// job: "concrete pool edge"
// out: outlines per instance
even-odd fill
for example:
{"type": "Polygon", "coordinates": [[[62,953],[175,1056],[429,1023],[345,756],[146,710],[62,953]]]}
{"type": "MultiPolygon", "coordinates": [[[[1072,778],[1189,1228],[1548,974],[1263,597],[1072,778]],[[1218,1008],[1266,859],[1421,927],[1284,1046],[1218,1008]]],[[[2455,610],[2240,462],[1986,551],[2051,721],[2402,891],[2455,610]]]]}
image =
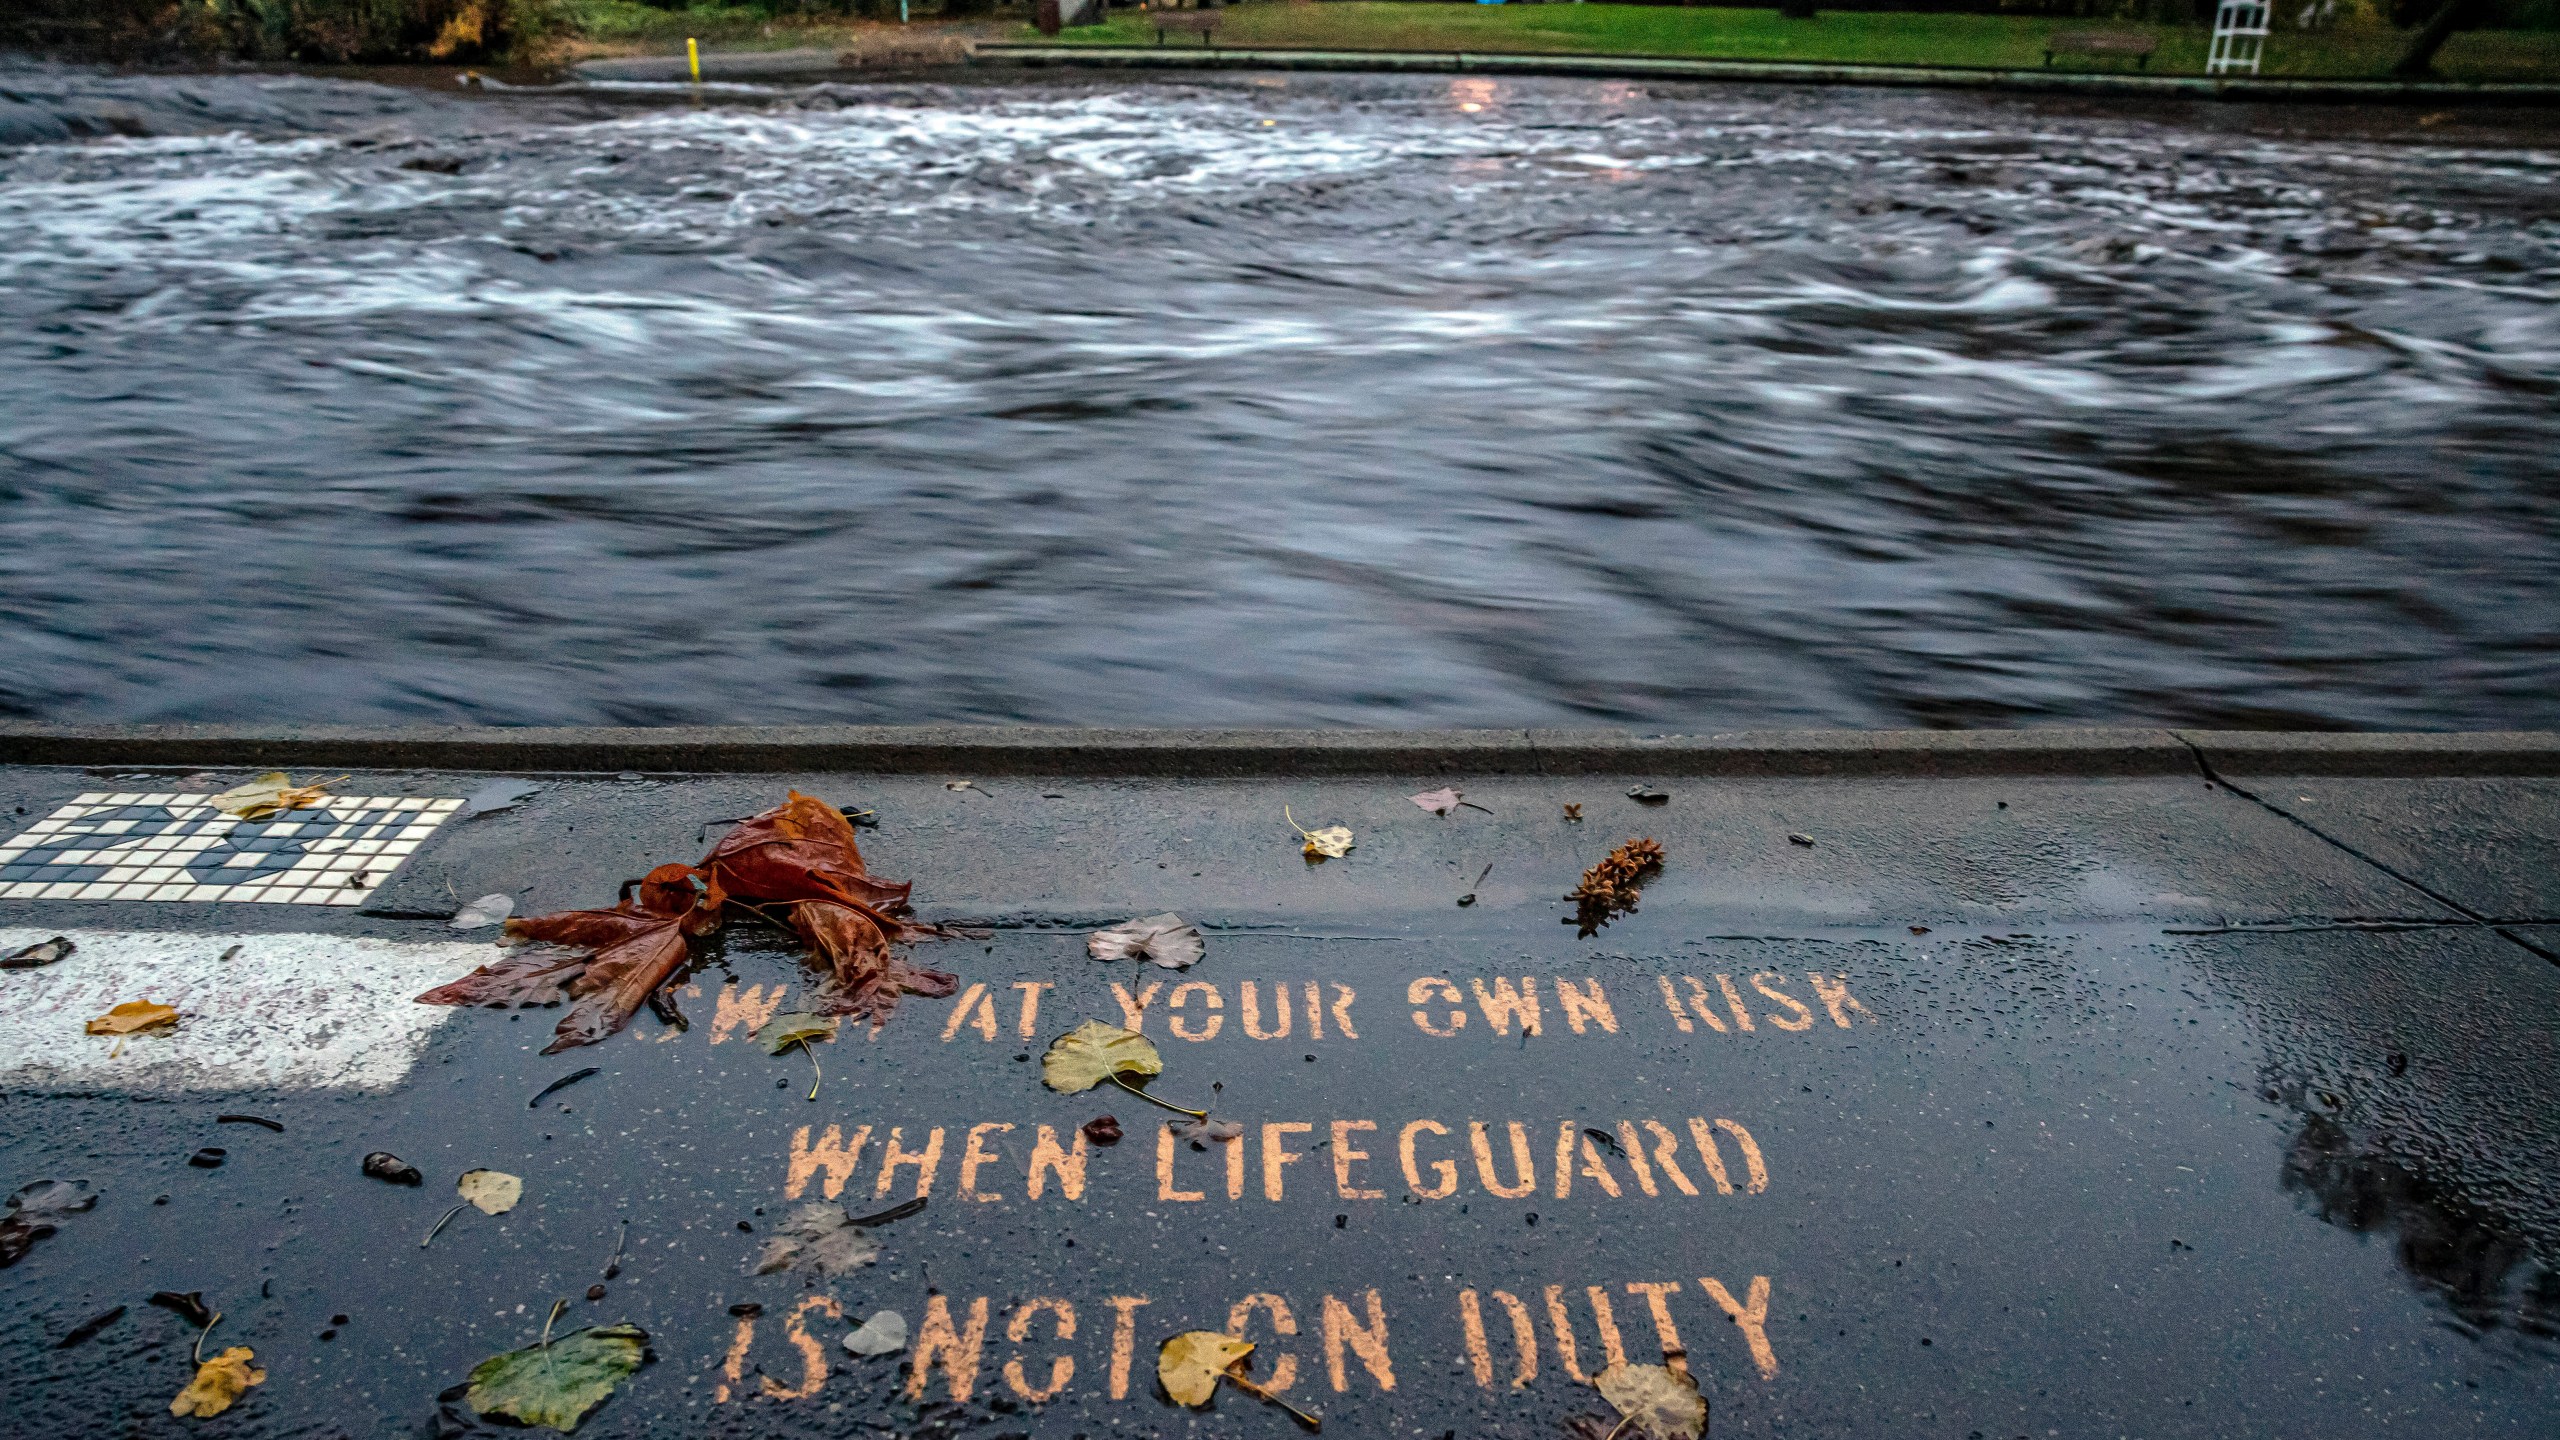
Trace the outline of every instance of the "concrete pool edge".
{"type": "Polygon", "coordinates": [[[1144,69],[1264,69],[1406,73],[1450,73],[1991,90],[2021,93],[2256,102],[2560,105],[2560,83],[2405,81],[2266,77],[2223,78],[2135,73],[1976,69],[1937,66],[1691,59],[1678,57],[1464,52],[1013,44],[989,42],[973,47],[970,63],[1020,66],[1144,69]]]}
{"type": "Polygon", "coordinates": [[[1636,774],[1749,778],[2051,776],[2066,777],[2230,773],[2403,777],[2560,775],[2560,732],[2378,733],[2195,731],[2156,728],[1969,730],[1775,730],[1664,734],[1592,729],[1372,730],[1105,728],[1006,726],[760,726],[564,727],[212,725],[60,726],[0,723],[0,765],[413,768],[491,771],[733,773],[824,771],[1203,778],[1215,776],[1405,774],[1636,774]]]}

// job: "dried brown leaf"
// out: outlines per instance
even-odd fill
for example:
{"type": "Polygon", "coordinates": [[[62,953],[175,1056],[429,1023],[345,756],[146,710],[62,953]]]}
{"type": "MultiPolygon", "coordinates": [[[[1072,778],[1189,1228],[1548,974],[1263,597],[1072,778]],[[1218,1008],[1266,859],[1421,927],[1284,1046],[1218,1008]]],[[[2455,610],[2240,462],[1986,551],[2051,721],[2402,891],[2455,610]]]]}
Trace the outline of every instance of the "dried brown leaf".
{"type": "Polygon", "coordinates": [[[1635,912],[1641,895],[1641,885],[1658,873],[1664,859],[1661,846],[1649,837],[1626,841],[1583,875],[1580,885],[1565,897],[1577,902],[1577,914],[1564,922],[1578,925],[1580,935],[1588,938],[1619,915],[1635,912]]]}
{"type": "Polygon", "coordinates": [[[913,993],[935,999],[953,994],[958,984],[955,975],[912,964],[891,949],[892,934],[883,925],[896,926],[900,938],[925,933],[924,927],[907,925],[860,906],[814,900],[795,903],[787,911],[790,926],[827,965],[832,976],[815,1003],[820,1013],[861,1017],[880,1023],[889,1019],[902,995],[913,993]]]}
{"type": "Polygon", "coordinates": [[[706,933],[718,923],[719,892],[689,866],[661,865],[625,893],[614,909],[572,911],[506,921],[505,933],[510,941],[539,941],[573,948],[567,955],[551,948],[505,959],[416,997],[421,1004],[523,1006],[573,1001],[543,1054],[596,1042],[618,1031],[688,956],[687,935],[706,933]]]}
{"type": "Polygon", "coordinates": [[[794,790],[782,804],[736,825],[704,856],[700,868],[731,896],[759,902],[831,901],[892,916],[907,912],[911,886],[870,878],[857,846],[852,825],[836,807],[794,790]]]}
{"type": "Polygon", "coordinates": [[[138,1001],[119,1004],[106,1013],[87,1022],[86,1033],[93,1035],[127,1035],[166,1026],[175,1026],[181,1013],[174,1007],[154,1002],[138,1001]]]}

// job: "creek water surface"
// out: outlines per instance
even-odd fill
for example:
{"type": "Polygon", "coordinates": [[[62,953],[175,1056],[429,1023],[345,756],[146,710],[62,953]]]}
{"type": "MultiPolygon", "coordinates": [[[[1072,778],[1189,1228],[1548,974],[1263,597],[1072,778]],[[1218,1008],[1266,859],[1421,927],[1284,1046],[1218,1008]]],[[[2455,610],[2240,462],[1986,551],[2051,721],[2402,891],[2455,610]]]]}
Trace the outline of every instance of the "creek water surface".
{"type": "Polygon", "coordinates": [[[0,713],[67,721],[886,722],[1739,726],[2144,723],[2329,727],[2559,727],[2560,130],[2528,116],[2106,107],[1972,95],[1464,78],[1224,76],[1174,84],[938,84],[471,94],[295,76],[142,77],[0,65],[0,288],[0,713]]]}

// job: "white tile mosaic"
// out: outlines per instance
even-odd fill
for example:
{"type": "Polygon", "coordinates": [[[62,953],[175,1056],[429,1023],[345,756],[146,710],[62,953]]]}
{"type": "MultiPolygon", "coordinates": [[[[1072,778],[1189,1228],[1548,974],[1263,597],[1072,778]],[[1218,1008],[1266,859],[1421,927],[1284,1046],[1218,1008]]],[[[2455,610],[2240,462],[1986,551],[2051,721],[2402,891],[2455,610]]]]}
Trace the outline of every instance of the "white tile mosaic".
{"type": "Polygon", "coordinates": [[[364,902],[463,802],[459,799],[333,796],[265,823],[245,822],[212,809],[209,794],[82,793],[79,797],[0,844],[0,899],[132,899],[354,905],[364,902]]]}

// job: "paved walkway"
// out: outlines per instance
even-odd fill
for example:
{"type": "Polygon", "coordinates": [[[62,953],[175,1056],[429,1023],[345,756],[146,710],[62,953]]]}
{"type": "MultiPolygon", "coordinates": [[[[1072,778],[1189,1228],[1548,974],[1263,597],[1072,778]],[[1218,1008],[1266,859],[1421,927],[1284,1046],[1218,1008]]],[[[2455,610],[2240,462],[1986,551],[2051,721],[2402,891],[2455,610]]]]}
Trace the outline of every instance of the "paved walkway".
{"type": "MultiPolygon", "coordinates": [[[[271,1376],[238,1407],[247,1433],[414,1425],[484,1357],[582,1323],[640,1324],[657,1356],[590,1424],[599,1433],[844,1433],[852,1417],[908,1429],[936,1402],[970,1428],[1163,1434],[1177,1426],[1148,1368],[1163,1338],[1233,1324],[1261,1344],[1256,1371],[1343,1435],[1541,1434],[1608,1405],[1576,1375],[1678,1352],[1725,1433],[2548,1433],[2560,1415],[2560,1109],[2549,1098],[2560,987],[2560,741],[2548,736],[2322,737],[2115,732],[1680,737],[920,731],[82,733],[0,732],[0,816],[54,838],[0,847],[0,953],[61,933],[80,947],[58,965],[0,972],[0,1187],[80,1179],[103,1195],[0,1275],[0,1370],[37,1429],[112,1406],[165,1407],[194,1334],[144,1296],[200,1289],[271,1376]],[[680,859],[794,787],[859,812],[872,872],[914,884],[919,915],[988,932],[911,949],[958,985],[818,1047],[819,1063],[751,1043],[757,1025],[809,1002],[813,977],[784,935],[741,920],[698,948],[675,1028],[646,1013],[607,1043],[541,1057],[558,1011],[444,1010],[406,998],[499,954],[445,917],[492,892],[525,914],[610,903],[623,880],[680,859]],[[1037,1056],[1083,1019],[1136,1028],[1164,1053],[1153,1092],[1242,1126],[1195,1144],[1125,1090],[1048,1091],[1037,1056]],[[746,1273],[785,1216],[815,1202],[863,1216],[920,1197],[923,1212],[866,1230],[885,1253],[846,1274],[746,1273]],[[333,807],[206,845],[200,797],[269,764],[335,781],[333,807]],[[1636,912],[1583,939],[1560,896],[1616,843],[1643,835],[1666,853],[1636,912]],[[1207,958],[1183,971],[1086,958],[1090,929],[1169,910],[1204,928],[1207,958]],[[426,1235],[472,1168],[522,1176],[524,1203],[426,1235]],[[180,1008],[175,1034],[90,1039],[82,1021],[140,998],[180,1008]],[[912,1326],[904,1360],[850,1355],[837,1341],[881,1308],[912,1326]],[[495,814],[458,808],[504,768],[539,788],[495,814]],[[1343,858],[1307,860],[1289,818],[1354,832],[1343,858]],[[422,1190],[360,1175],[375,1149],[418,1165],[422,1190]],[[75,1349],[48,1347],[114,1304],[132,1311],[75,1349]],[[1407,797],[1447,785],[1472,804],[1438,816],[1407,797]],[[81,872],[27,893],[29,856],[81,872]],[[1109,1111],[1128,1138],[1098,1146],[1078,1128],[1109,1111]]],[[[1287,1426],[1229,1393],[1219,1427],[1287,1426]]]]}

